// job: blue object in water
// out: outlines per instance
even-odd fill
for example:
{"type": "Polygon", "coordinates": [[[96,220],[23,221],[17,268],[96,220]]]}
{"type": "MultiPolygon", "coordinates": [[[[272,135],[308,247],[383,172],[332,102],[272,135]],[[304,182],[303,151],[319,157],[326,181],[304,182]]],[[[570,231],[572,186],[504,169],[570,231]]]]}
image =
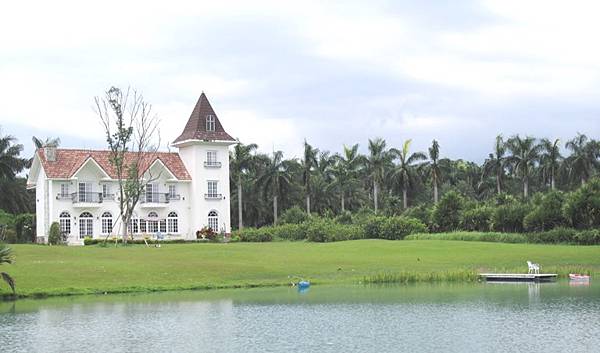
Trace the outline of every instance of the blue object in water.
{"type": "Polygon", "coordinates": [[[310,286],[310,282],[308,281],[303,281],[305,280],[298,282],[298,287],[301,288],[306,288],[310,286]]]}

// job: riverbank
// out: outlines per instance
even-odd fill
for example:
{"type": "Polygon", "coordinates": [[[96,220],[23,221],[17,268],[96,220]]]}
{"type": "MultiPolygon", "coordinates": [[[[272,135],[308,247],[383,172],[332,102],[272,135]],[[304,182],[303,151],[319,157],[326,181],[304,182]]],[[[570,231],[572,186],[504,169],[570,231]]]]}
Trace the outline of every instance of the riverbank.
{"type": "MultiPolygon", "coordinates": [[[[158,248],[141,246],[115,247],[86,246],[78,247],[27,245],[11,245],[15,255],[15,264],[2,266],[1,270],[10,273],[16,281],[18,297],[41,297],[67,295],[223,288],[235,288],[287,285],[294,279],[288,276],[300,276],[316,284],[356,284],[388,274],[398,282],[441,281],[471,281],[478,272],[510,271],[527,272],[526,261],[530,260],[542,264],[542,271],[563,274],[570,272],[583,272],[600,273],[600,246],[539,245],[449,241],[406,241],[359,240],[333,243],[284,242],[262,243],[196,244],[168,244],[158,248]]],[[[0,284],[0,297],[9,298],[11,294],[7,286],[0,284]]]]}

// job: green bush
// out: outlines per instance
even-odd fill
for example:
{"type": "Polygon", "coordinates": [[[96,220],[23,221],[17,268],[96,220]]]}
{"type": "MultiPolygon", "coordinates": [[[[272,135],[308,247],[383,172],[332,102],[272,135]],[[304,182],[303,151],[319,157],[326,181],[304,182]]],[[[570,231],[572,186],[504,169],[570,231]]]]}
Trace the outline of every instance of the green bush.
{"type": "Polygon", "coordinates": [[[351,212],[347,210],[343,212],[334,219],[335,221],[336,222],[340,224],[352,224],[353,222],[353,217],[351,212]]]}
{"type": "Polygon", "coordinates": [[[386,217],[372,215],[362,220],[361,224],[363,235],[364,233],[364,238],[369,239],[379,239],[382,232],[382,227],[386,220],[386,217]]]}
{"type": "Polygon", "coordinates": [[[282,224],[271,228],[272,234],[273,239],[280,239],[294,241],[305,240],[307,237],[306,230],[306,226],[303,224],[296,224],[291,223],[287,224],[282,224]]]}
{"type": "Polygon", "coordinates": [[[450,233],[415,234],[405,237],[406,240],[441,240],[464,241],[498,242],[507,243],[525,243],[529,240],[525,235],[516,233],[479,232],[454,232],[450,233]]]}
{"type": "Polygon", "coordinates": [[[14,226],[14,222],[15,216],[12,214],[8,213],[5,211],[1,209],[0,210],[0,224],[9,228],[13,228],[14,226]]]}
{"type": "Polygon", "coordinates": [[[363,238],[363,232],[361,227],[356,225],[349,225],[339,224],[327,219],[315,218],[303,224],[306,228],[306,240],[314,242],[330,242],[359,239],[363,238]]]}
{"type": "Polygon", "coordinates": [[[16,231],[12,228],[8,228],[4,230],[4,232],[3,237],[4,235],[3,241],[1,238],[0,241],[7,243],[11,243],[12,244],[17,243],[17,238],[16,231]]]}
{"type": "Polygon", "coordinates": [[[402,240],[408,235],[416,233],[426,233],[427,229],[426,225],[419,220],[414,218],[398,217],[388,217],[380,226],[380,232],[379,237],[383,239],[394,240],[402,240]]]}
{"type": "MultiPolygon", "coordinates": [[[[206,243],[208,240],[186,240],[182,239],[162,240],[158,241],[155,239],[137,239],[133,240],[129,239],[127,244],[134,245],[145,245],[146,243],[151,244],[177,244],[206,243]]],[[[118,245],[123,243],[122,238],[116,238],[106,240],[105,238],[95,238],[85,237],[84,240],[84,245],[100,245],[115,244],[115,241],[118,245]]]]}
{"type": "Polygon", "coordinates": [[[420,220],[423,224],[428,225],[430,224],[431,220],[432,208],[425,205],[420,205],[415,207],[411,207],[405,210],[402,214],[403,217],[410,218],[414,218],[420,220]]]}
{"type": "Polygon", "coordinates": [[[273,240],[273,227],[267,226],[268,227],[254,228],[243,228],[240,232],[240,230],[234,232],[233,235],[239,237],[240,241],[245,242],[269,242],[273,240]]]}
{"type": "Polygon", "coordinates": [[[494,210],[488,206],[483,205],[467,210],[465,210],[462,216],[461,226],[464,230],[471,231],[489,231],[491,227],[492,218],[494,210]]]}
{"type": "Polygon", "coordinates": [[[457,191],[449,191],[444,195],[433,209],[432,218],[432,227],[434,231],[442,232],[459,230],[462,214],[464,207],[464,199],[457,191]]]}
{"type": "Polygon", "coordinates": [[[536,195],[538,202],[534,202],[535,206],[525,217],[523,221],[524,229],[528,231],[545,231],[564,225],[565,221],[562,211],[564,200],[564,195],[558,191],[550,191],[549,193],[536,195]]]}
{"type": "Polygon", "coordinates": [[[582,245],[596,245],[600,244],[600,230],[598,229],[592,229],[590,230],[586,230],[577,232],[574,236],[573,241],[574,243],[582,245]]]}
{"type": "Polygon", "coordinates": [[[281,215],[279,224],[299,224],[304,222],[310,217],[307,213],[298,206],[293,207],[288,209],[281,215]]]}
{"type": "Polygon", "coordinates": [[[523,221],[528,210],[528,206],[514,200],[514,202],[503,204],[495,208],[492,219],[492,227],[495,231],[521,233],[523,230],[523,221]]]}
{"type": "Polygon", "coordinates": [[[587,229],[600,228],[600,178],[594,178],[574,192],[567,196],[563,210],[563,214],[570,226],[571,226],[577,229],[587,229]]]}
{"type": "Polygon", "coordinates": [[[14,224],[17,236],[19,242],[35,242],[35,215],[26,213],[17,215],[14,220],[14,224]]]}
{"type": "Polygon", "coordinates": [[[62,241],[60,231],[60,227],[58,222],[53,222],[50,227],[50,229],[48,235],[48,240],[49,244],[54,245],[60,244],[62,241]]]}
{"type": "Polygon", "coordinates": [[[573,243],[574,239],[577,232],[575,229],[569,228],[558,227],[558,228],[543,232],[535,232],[527,234],[529,242],[534,243],[559,244],[557,243],[573,243]]]}

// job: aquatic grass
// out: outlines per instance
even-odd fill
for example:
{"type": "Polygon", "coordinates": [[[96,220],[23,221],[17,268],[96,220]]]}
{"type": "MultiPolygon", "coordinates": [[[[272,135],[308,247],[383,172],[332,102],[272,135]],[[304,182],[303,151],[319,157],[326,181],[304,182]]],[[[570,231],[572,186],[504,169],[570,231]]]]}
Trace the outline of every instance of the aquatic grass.
{"type": "Polygon", "coordinates": [[[395,284],[418,283],[445,282],[474,282],[478,280],[479,276],[477,272],[470,270],[458,270],[456,271],[424,272],[407,271],[397,272],[383,272],[368,276],[364,276],[361,283],[368,284],[395,284]]]}

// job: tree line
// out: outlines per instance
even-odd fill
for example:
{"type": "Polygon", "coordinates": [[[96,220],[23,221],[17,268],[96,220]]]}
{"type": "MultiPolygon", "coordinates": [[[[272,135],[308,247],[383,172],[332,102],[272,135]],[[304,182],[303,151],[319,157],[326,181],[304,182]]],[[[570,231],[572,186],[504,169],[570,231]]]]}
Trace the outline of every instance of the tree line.
{"type": "Polygon", "coordinates": [[[367,209],[386,215],[398,215],[410,208],[436,205],[442,196],[452,190],[467,200],[482,202],[504,195],[511,195],[522,200],[529,200],[534,193],[543,193],[553,190],[572,191],[600,173],[600,142],[583,134],[578,135],[562,144],[561,140],[517,135],[506,138],[498,134],[488,156],[482,164],[460,159],[443,158],[442,146],[434,139],[427,151],[411,151],[411,139],[402,143],[400,148],[390,147],[384,139],[378,138],[368,140],[368,154],[360,154],[358,145],[344,146],[340,154],[321,150],[304,141],[303,157],[286,159],[282,151],[275,151],[271,154],[258,153],[256,144],[237,144],[230,153],[231,199],[232,224],[239,229],[245,225],[256,227],[277,223],[281,212],[294,206],[301,207],[308,213],[327,217],[367,209]]]}

